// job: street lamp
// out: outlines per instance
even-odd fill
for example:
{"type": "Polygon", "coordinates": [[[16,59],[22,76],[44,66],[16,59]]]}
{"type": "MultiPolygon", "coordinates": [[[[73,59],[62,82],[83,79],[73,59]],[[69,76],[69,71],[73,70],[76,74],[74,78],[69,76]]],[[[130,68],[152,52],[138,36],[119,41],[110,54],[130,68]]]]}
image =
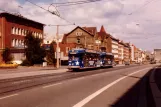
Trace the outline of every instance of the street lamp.
{"type": "Polygon", "coordinates": [[[59,56],[58,58],[59,50],[59,35],[58,37],[59,33],[59,25],[57,25],[57,29],[56,38],[57,42],[55,43],[57,43],[56,54],[57,58],[57,62],[56,67],[59,68],[59,56]]]}

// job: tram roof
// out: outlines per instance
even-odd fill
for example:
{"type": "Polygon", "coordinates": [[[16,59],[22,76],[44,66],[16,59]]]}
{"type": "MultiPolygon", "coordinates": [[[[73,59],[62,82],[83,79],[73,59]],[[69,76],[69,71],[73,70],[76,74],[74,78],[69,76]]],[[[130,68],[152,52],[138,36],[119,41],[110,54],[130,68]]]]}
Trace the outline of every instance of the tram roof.
{"type": "Polygon", "coordinates": [[[74,49],[69,51],[70,54],[74,54],[85,53],[93,53],[98,54],[98,52],[93,50],[85,49],[81,48],[83,49],[74,49]]]}
{"type": "Polygon", "coordinates": [[[104,52],[100,52],[100,55],[109,55],[113,56],[113,54],[111,53],[104,52]]]}

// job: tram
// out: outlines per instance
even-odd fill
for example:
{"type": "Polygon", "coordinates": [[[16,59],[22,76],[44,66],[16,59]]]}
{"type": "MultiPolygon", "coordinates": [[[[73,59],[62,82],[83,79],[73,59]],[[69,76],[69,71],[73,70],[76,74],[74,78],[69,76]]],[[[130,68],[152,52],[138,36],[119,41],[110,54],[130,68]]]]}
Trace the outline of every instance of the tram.
{"type": "Polygon", "coordinates": [[[85,49],[72,49],[74,50],[70,50],[68,54],[69,59],[68,60],[68,68],[73,70],[80,69],[89,69],[96,68],[105,67],[109,66],[112,67],[113,58],[114,58],[112,54],[110,53],[102,52],[98,52],[93,50],[85,49]]]}
{"type": "Polygon", "coordinates": [[[114,55],[112,53],[100,52],[100,57],[101,67],[113,67],[114,57],[114,55]]]}

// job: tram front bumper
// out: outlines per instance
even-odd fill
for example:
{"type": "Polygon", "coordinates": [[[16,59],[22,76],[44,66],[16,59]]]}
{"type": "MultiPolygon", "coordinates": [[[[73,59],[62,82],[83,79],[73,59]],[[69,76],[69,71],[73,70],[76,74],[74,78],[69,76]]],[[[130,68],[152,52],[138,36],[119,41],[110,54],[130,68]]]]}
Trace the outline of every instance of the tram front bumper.
{"type": "Polygon", "coordinates": [[[80,68],[80,66],[68,66],[68,69],[80,68]]]}

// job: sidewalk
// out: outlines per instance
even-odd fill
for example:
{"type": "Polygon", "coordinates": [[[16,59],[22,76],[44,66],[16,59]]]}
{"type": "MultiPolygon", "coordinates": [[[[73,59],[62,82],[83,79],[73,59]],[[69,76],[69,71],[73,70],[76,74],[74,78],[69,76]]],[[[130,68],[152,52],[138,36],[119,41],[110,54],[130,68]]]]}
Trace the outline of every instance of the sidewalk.
{"type": "MultiPolygon", "coordinates": [[[[21,77],[34,76],[39,75],[50,74],[61,73],[66,72],[68,71],[67,67],[68,69],[68,66],[62,66],[58,69],[57,69],[54,67],[24,67],[20,66],[16,69],[0,69],[0,80],[4,79],[8,79],[21,77]]],[[[123,64],[119,64],[121,65],[117,65],[114,67],[126,66],[123,64]]]]}
{"type": "Polygon", "coordinates": [[[149,82],[151,89],[154,101],[154,102],[156,106],[157,107],[161,107],[161,65],[159,66],[154,68],[152,72],[151,73],[149,82]]]}
{"type": "Polygon", "coordinates": [[[16,69],[8,69],[0,70],[0,80],[5,79],[16,78],[21,77],[34,76],[39,75],[50,74],[61,73],[66,72],[68,71],[67,67],[62,67],[59,69],[57,69],[53,67],[20,67],[16,69]]]}

